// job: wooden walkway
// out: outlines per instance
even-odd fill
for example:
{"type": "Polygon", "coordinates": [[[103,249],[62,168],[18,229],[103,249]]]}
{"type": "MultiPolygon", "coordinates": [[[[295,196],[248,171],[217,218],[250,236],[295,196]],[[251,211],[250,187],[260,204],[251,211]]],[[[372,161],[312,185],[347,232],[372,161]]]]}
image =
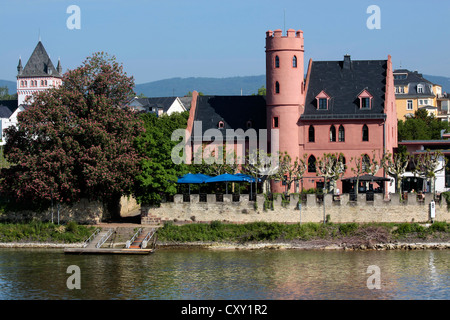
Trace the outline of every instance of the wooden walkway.
{"type": "Polygon", "coordinates": [[[116,248],[110,239],[119,231],[118,228],[109,228],[107,229],[96,229],[89,239],[87,239],[82,248],[65,248],[63,253],[70,254],[137,254],[139,255],[153,253],[155,250],[157,238],[157,228],[139,228],[133,235],[130,240],[128,240],[123,248],[116,248]],[[109,247],[104,243],[109,243],[109,247]]]}

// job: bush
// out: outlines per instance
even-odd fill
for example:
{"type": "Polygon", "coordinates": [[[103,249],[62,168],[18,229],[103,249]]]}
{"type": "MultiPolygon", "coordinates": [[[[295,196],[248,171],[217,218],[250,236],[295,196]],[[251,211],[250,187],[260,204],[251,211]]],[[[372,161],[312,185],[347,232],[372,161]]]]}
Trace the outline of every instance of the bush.
{"type": "Polygon", "coordinates": [[[417,223],[401,223],[400,225],[399,223],[397,230],[394,232],[400,235],[404,235],[412,233],[422,233],[425,231],[425,227],[422,226],[417,223]]]}
{"type": "Polygon", "coordinates": [[[358,228],[358,224],[356,223],[344,223],[339,225],[339,232],[343,235],[353,235],[358,228]]]}
{"type": "Polygon", "coordinates": [[[78,224],[74,221],[69,221],[66,226],[66,231],[69,232],[74,232],[76,233],[78,229],[78,224]]]}
{"type": "Polygon", "coordinates": [[[435,222],[429,227],[430,231],[435,232],[447,232],[449,229],[449,224],[445,222],[435,222]]]}

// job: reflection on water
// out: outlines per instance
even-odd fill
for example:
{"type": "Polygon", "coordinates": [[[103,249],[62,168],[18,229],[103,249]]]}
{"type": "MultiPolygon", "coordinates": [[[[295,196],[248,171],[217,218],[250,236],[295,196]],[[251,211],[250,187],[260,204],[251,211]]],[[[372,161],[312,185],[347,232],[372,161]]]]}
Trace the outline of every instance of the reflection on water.
{"type": "Polygon", "coordinates": [[[281,299],[286,300],[309,299],[450,299],[449,252],[433,250],[415,251],[301,251],[294,250],[226,251],[191,250],[160,250],[149,256],[64,255],[61,250],[19,249],[0,249],[0,299],[175,299],[256,299],[260,300],[281,299]],[[81,289],[67,289],[66,282],[70,274],[66,273],[69,265],[78,265],[81,271],[81,289]],[[369,265],[377,265],[380,269],[381,289],[367,289],[367,279],[371,274],[366,273],[369,265]]]}

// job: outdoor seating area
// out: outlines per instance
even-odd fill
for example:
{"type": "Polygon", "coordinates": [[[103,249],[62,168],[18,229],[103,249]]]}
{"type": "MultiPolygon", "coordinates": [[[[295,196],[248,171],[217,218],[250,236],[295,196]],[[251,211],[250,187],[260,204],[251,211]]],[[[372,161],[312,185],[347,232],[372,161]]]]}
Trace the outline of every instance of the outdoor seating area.
{"type": "MultiPolygon", "coordinates": [[[[283,203],[289,203],[294,196],[295,202],[306,204],[308,200],[320,205],[324,203],[326,195],[330,197],[332,205],[339,205],[343,199],[351,203],[352,202],[364,201],[368,203],[373,203],[376,197],[385,201],[389,201],[394,194],[389,195],[385,195],[383,184],[390,179],[366,175],[342,180],[344,192],[342,194],[337,188],[336,193],[324,194],[323,189],[319,188],[313,194],[311,191],[304,193],[282,193],[276,194],[270,193],[257,193],[258,185],[261,181],[261,179],[240,173],[234,174],[224,174],[213,177],[202,174],[194,174],[190,173],[180,177],[177,182],[180,185],[185,185],[184,190],[177,195],[177,199],[182,198],[182,202],[187,203],[225,203],[256,202],[258,197],[264,197],[265,201],[272,202],[279,196],[283,203]],[[357,183],[359,185],[358,192],[355,192],[357,183]],[[236,184],[231,189],[229,184],[236,184]],[[374,183],[378,184],[374,189],[374,183]]],[[[397,198],[404,203],[424,204],[425,200],[433,198],[436,202],[440,202],[440,195],[433,196],[432,194],[420,192],[404,192],[397,198]]],[[[168,202],[174,202],[174,198],[172,197],[168,202]]]]}

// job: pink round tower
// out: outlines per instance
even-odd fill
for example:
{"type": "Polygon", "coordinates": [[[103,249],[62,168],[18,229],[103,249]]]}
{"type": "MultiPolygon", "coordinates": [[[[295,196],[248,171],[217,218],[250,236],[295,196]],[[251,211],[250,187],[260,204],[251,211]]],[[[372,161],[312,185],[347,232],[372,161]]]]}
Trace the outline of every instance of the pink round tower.
{"type": "MultiPolygon", "coordinates": [[[[303,32],[289,29],[284,37],[281,30],[269,31],[266,32],[266,99],[267,127],[269,131],[269,137],[271,136],[270,131],[274,129],[279,129],[279,153],[288,152],[293,160],[299,156],[299,146],[302,140],[300,136],[302,130],[299,130],[298,121],[303,111],[305,98],[304,81],[304,43],[303,32]]],[[[281,183],[275,183],[271,186],[274,192],[280,192],[285,191],[281,183]]]]}

